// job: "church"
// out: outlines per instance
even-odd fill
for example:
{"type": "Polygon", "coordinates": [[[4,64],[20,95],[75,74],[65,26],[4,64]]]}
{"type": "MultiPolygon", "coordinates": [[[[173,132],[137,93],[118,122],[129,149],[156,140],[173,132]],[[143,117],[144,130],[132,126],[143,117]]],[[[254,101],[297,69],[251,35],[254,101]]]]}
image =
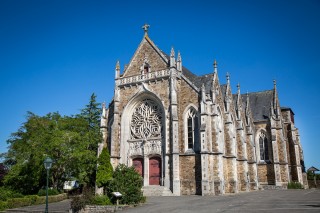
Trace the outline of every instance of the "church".
{"type": "Polygon", "coordinates": [[[218,195],[228,193],[246,192],[265,188],[286,188],[289,182],[298,182],[307,187],[303,153],[298,130],[295,126],[294,119],[294,113],[290,107],[281,107],[275,80],[269,90],[242,94],[238,84],[236,92],[231,90],[229,74],[226,78],[226,84],[220,84],[218,76],[218,66],[215,60],[213,66],[213,72],[202,76],[196,75],[183,66],[181,54],[176,54],[172,47],[170,55],[160,50],[149,37],[148,32],[149,25],[143,25],[144,35],[129,64],[122,71],[118,60],[115,70],[114,96],[109,106],[103,105],[103,111],[101,119],[101,127],[103,135],[103,142],[99,147],[98,153],[106,146],[110,152],[111,162],[114,168],[120,164],[132,165],[143,178],[143,190],[145,195],[153,195],[155,189],[166,195],[218,195]]]}

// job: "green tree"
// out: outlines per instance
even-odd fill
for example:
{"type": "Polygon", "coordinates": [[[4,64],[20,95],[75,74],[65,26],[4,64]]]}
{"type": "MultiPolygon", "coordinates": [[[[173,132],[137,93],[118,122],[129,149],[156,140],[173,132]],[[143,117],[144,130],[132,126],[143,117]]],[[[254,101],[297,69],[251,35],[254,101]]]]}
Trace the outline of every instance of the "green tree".
{"type": "Polygon", "coordinates": [[[122,194],[122,198],[120,199],[120,203],[125,204],[136,204],[141,202],[144,198],[141,190],[142,186],[142,177],[138,174],[134,168],[135,167],[129,167],[123,164],[119,164],[116,168],[113,174],[113,178],[110,182],[110,186],[108,190],[109,197],[112,197],[111,193],[114,192],[119,192],[122,194]]]}
{"type": "Polygon", "coordinates": [[[3,181],[5,185],[19,192],[26,194],[35,194],[40,189],[45,186],[46,172],[43,163],[46,156],[50,156],[54,161],[50,170],[50,186],[56,189],[62,189],[64,181],[71,179],[77,179],[81,184],[89,186],[94,186],[97,161],[97,151],[98,143],[101,142],[102,138],[99,128],[99,104],[95,102],[95,96],[93,93],[89,104],[79,115],[73,116],[62,116],[58,113],[50,113],[44,116],[39,116],[29,112],[27,113],[26,122],[22,124],[18,131],[12,134],[8,141],[9,147],[8,152],[3,155],[5,165],[10,169],[3,181]]]}
{"type": "Polygon", "coordinates": [[[87,131],[84,139],[87,147],[86,148],[87,151],[91,153],[88,156],[88,162],[83,162],[87,165],[86,170],[82,171],[83,177],[88,185],[88,187],[95,187],[96,175],[97,156],[98,144],[102,142],[102,135],[100,129],[100,124],[101,110],[100,106],[101,104],[96,102],[96,95],[93,93],[90,98],[89,104],[87,104],[85,108],[81,110],[81,114],[77,116],[87,121],[87,131]]]}
{"type": "Polygon", "coordinates": [[[65,116],[63,117],[58,113],[50,113],[44,116],[38,116],[28,111],[27,120],[17,132],[12,134],[8,142],[10,146],[8,152],[5,157],[5,162],[12,166],[7,176],[5,176],[4,183],[9,186],[23,193],[36,193],[45,183],[46,172],[43,165],[43,162],[46,156],[50,156],[54,161],[50,170],[51,184],[55,189],[61,189],[65,180],[72,176],[78,177],[78,168],[87,157],[86,151],[84,150],[83,139],[86,133],[86,122],[84,119],[65,116]]]}
{"type": "Polygon", "coordinates": [[[110,160],[110,156],[108,151],[107,148],[104,148],[101,153],[98,159],[98,166],[97,170],[96,183],[98,187],[107,187],[107,186],[111,179],[112,181],[113,169],[110,160]]]}
{"type": "Polygon", "coordinates": [[[4,177],[8,172],[8,170],[6,166],[2,163],[0,163],[0,187],[3,186],[3,181],[4,177]]]}

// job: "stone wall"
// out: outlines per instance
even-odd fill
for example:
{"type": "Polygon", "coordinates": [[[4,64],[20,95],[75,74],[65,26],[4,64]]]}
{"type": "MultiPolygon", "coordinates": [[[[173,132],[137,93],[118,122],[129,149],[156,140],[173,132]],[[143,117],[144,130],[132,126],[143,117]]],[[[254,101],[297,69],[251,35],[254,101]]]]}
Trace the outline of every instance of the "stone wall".
{"type": "Polygon", "coordinates": [[[309,189],[310,188],[320,188],[320,180],[316,180],[316,182],[313,180],[308,180],[309,189]]]}
{"type": "Polygon", "coordinates": [[[183,195],[187,195],[196,194],[196,155],[185,155],[187,156],[180,155],[180,172],[181,190],[181,194],[183,195]]]}
{"type": "MultiPolygon", "coordinates": [[[[121,205],[117,206],[111,205],[106,206],[92,205],[86,205],[84,209],[80,210],[79,213],[112,213],[114,212],[123,210],[128,208],[131,206],[125,205],[121,205]]],[[[71,213],[74,211],[68,211],[71,213]]]]}
{"type": "Polygon", "coordinates": [[[145,57],[146,57],[150,66],[151,72],[154,71],[165,69],[168,67],[167,63],[166,63],[150,44],[150,42],[145,39],[144,39],[139,47],[136,52],[123,76],[124,77],[132,76],[141,74],[141,67],[144,63],[145,57]]]}

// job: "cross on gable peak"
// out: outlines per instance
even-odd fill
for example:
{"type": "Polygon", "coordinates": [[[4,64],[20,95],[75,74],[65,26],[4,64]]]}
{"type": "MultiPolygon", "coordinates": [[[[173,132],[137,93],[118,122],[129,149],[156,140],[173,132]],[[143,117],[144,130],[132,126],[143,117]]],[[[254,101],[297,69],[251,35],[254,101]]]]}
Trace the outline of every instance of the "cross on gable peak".
{"type": "Polygon", "coordinates": [[[148,33],[148,28],[151,26],[147,24],[147,23],[143,25],[142,28],[144,31],[146,36],[148,33]]]}

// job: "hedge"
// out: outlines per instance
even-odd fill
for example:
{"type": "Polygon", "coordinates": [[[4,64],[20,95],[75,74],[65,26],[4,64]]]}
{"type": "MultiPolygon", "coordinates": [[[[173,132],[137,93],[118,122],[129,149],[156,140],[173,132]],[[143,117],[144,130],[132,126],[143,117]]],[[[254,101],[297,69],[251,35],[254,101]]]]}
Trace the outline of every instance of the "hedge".
{"type": "MultiPolygon", "coordinates": [[[[0,201],[0,211],[2,211],[6,209],[17,208],[26,206],[44,204],[46,199],[46,197],[44,196],[40,196],[42,197],[35,195],[29,195],[22,198],[13,198],[9,199],[6,201],[0,201]]],[[[67,194],[65,193],[57,195],[49,196],[48,197],[48,201],[49,203],[62,201],[63,200],[67,199],[67,194]]]]}

